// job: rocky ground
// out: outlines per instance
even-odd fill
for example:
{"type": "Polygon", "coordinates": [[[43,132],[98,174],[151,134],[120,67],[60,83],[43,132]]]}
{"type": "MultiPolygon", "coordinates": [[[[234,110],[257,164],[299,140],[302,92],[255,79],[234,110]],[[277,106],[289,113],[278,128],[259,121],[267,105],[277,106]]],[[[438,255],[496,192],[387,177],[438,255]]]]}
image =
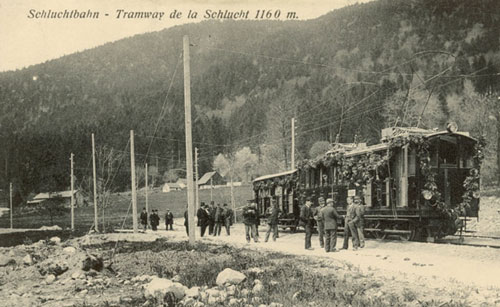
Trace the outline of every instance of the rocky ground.
{"type": "MultiPolygon", "coordinates": [[[[230,236],[204,236],[194,247],[187,244],[182,220],[176,220],[174,231],[163,231],[134,234],[130,233],[96,234],[79,237],[54,237],[33,243],[29,240],[15,246],[0,248],[0,306],[241,306],[484,306],[500,306],[500,250],[491,248],[412,242],[367,240],[366,248],[356,251],[351,250],[328,254],[319,248],[317,235],[313,236],[313,251],[303,250],[304,233],[281,233],[277,242],[246,243],[242,225],[235,225],[230,236]]],[[[482,200],[482,212],[486,212],[474,226],[480,235],[498,233],[494,216],[498,199],[489,197],[482,200]]],[[[264,234],[264,227],[260,227],[261,241],[264,234]]]]}

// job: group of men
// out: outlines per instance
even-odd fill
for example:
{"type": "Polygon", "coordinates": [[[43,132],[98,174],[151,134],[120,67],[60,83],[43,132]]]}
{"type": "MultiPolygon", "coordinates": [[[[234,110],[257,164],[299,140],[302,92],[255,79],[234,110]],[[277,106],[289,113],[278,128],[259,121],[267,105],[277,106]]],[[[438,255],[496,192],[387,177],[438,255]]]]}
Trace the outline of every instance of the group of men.
{"type": "MultiPolygon", "coordinates": [[[[245,226],[245,233],[246,239],[248,243],[253,239],[255,243],[259,242],[259,236],[258,227],[260,224],[260,216],[257,207],[256,203],[252,202],[247,205],[243,210],[243,222],[245,226]]],[[[266,232],[265,239],[267,243],[271,234],[274,242],[278,237],[278,224],[279,216],[281,212],[279,208],[278,204],[275,199],[271,199],[271,205],[265,212],[267,219],[268,228],[266,232]]]]}
{"type": "MultiPolygon", "coordinates": [[[[335,203],[333,199],[329,198],[325,201],[324,197],[318,197],[318,208],[312,208],[312,204],[311,199],[307,199],[304,206],[301,208],[300,217],[300,225],[305,228],[305,249],[312,250],[311,239],[315,223],[316,223],[319,236],[320,247],[325,249],[326,252],[336,252],[337,232],[338,221],[342,218],[335,209],[335,203]]],[[[348,203],[344,225],[344,240],[342,249],[348,249],[349,241],[349,237],[352,237],[353,250],[364,247],[364,206],[359,196],[351,196],[346,199],[348,203]]]]}
{"type": "MultiPolygon", "coordinates": [[[[153,209],[151,215],[150,213],[149,218],[148,217],[148,213],[145,207],[142,211],[140,217],[141,223],[143,227],[143,230],[146,231],[148,227],[148,219],[149,219],[150,224],[151,228],[153,231],[157,231],[160,221],[160,216],[158,215],[158,211],[157,209],[153,209]]],[[[173,215],[170,211],[168,208],[165,215],[165,220],[166,230],[173,230],[173,219],[174,219],[173,215]]]]}
{"type": "Polygon", "coordinates": [[[207,227],[208,227],[209,235],[220,236],[222,227],[223,225],[226,229],[226,233],[229,237],[230,233],[230,228],[233,224],[234,214],[232,208],[231,210],[225,202],[222,206],[218,203],[216,207],[213,201],[208,205],[202,202],[200,207],[197,212],[197,217],[198,221],[196,225],[200,227],[200,236],[203,237],[205,233],[207,227]]]}

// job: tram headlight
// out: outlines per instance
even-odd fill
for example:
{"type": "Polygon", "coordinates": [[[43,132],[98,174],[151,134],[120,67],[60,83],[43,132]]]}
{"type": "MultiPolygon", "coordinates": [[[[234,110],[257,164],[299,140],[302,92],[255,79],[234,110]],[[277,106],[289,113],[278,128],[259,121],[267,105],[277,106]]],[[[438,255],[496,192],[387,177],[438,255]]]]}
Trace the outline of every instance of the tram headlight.
{"type": "Polygon", "coordinates": [[[452,133],[456,133],[458,130],[458,125],[454,122],[451,122],[447,123],[447,131],[452,133]]]}
{"type": "Polygon", "coordinates": [[[429,200],[431,199],[433,195],[431,191],[427,190],[423,190],[422,193],[422,197],[423,195],[424,199],[429,200]]]}
{"type": "Polygon", "coordinates": [[[480,192],[478,191],[474,191],[472,194],[473,197],[477,199],[481,198],[480,197],[480,192]]]}

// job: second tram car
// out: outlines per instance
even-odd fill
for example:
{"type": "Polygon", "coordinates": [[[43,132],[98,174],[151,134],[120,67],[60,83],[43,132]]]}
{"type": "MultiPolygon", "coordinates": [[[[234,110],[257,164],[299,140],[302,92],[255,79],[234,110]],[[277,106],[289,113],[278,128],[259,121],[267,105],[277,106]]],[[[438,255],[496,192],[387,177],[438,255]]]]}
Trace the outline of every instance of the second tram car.
{"type": "Polygon", "coordinates": [[[478,140],[470,137],[468,133],[449,130],[439,132],[415,128],[390,128],[382,130],[382,143],[370,146],[363,144],[334,144],[333,148],[323,156],[313,160],[301,161],[297,170],[256,178],[253,182],[255,198],[262,217],[270,204],[270,198],[276,198],[281,210],[280,226],[295,230],[298,224],[300,208],[306,197],[310,197],[316,207],[318,197],[334,198],[338,213],[345,216],[348,192],[363,196],[365,208],[365,231],[375,237],[397,236],[404,240],[428,240],[453,234],[461,227],[459,216],[478,217],[479,205],[479,169],[482,155],[478,140]]]}

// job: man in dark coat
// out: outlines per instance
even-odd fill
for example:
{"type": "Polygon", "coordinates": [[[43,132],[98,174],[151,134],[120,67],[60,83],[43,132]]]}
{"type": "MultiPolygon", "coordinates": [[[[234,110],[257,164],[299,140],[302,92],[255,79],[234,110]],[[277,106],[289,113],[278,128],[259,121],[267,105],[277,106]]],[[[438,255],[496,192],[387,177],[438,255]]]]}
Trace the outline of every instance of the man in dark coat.
{"type": "Polygon", "coordinates": [[[189,237],[189,232],[188,215],[188,208],[186,205],[186,209],[184,213],[184,220],[185,218],[184,224],[186,231],[186,232],[189,237]]]}
{"type": "Polygon", "coordinates": [[[215,218],[214,216],[215,226],[213,235],[216,236],[220,236],[222,226],[224,222],[224,217],[223,210],[220,204],[219,202],[215,210],[215,218]]]}
{"type": "Polygon", "coordinates": [[[348,203],[345,220],[344,225],[344,234],[343,249],[347,250],[348,246],[349,236],[353,236],[352,237],[353,250],[357,250],[359,246],[359,242],[357,230],[355,225],[359,219],[356,215],[356,206],[352,197],[348,197],[348,203]]]}
{"type": "Polygon", "coordinates": [[[173,230],[173,220],[174,218],[172,213],[168,208],[167,211],[165,215],[165,218],[166,230],[173,230]]]}
{"type": "Polygon", "coordinates": [[[203,237],[204,235],[209,222],[209,218],[208,213],[206,209],[206,206],[203,202],[197,212],[198,224],[199,227],[200,225],[200,236],[203,237]]]}
{"type": "Polygon", "coordinates": [[[268,242],[269,237],[272,231],[273,235],[273,241],[277,241],[276,240],[278,236],[278,219],[280,211],[278,207],[278,205],[275,199],[272,199],[272,201],[271,205],[268,209],[267,211],[268,219],[268,229],[266,233],[265,242],[268,242]]]}
{"type": "Polygon", "coordinates": [[[313,210],[311,207],[312,204],[310,199],[308,198],[305,203],[302,207],[300,213],[300,223],[305,229],[305,249],[310,250],[314,250],[311,246],[311,239],[314,222],[313,210]]]}
{"type": "Polygon", "coordinates": [[[157,226],[159,225],[159,221],[160,219],[158,215],[156,210],[154,208],[150,216],[150,221],[153,232],[157,230],[157,226]]]}
{"type": "Polygon", "coordinates": [[[258,242],[258,238],[256,234],[256,218],[258,213],[256,212],[255,208],[252,203],[249,203],[243,210],[243,222],[245,226],[245,232],[247,243],[250,243],[250,238],[253,237],[253,238],[256,243],[258,242]]]}
{"type": "Polygon", "coordinates": [[[230,233],[230,227],[232,226],[233,222],[234,214],[233,216],[233,211],[231,208],[230,209],[226,203],[223,206],[223,208],[224,224],[226,229],[226,233],[229,237],[230,233]]]}
{"type": "Polygon", "coordinates": [[[148,214],[145,207],[144,209],[143,207],[143,210],[140,215],[141,225],[142,223],[144,231],[146,231],[147,227],[148,219],[148,214]]]}
{"type": "Polygon", "coordinates": [[[209,216],[208,223],[209,231],[209,235],[212,235],[214,231],[215,221],[215,216],[216,210],[215,205],[213,201],[211,201],[210,206],[208,209],[209,216]]]}
{"type": "Polygon", "coordinates": [[[337,221],[340,217],[335,208],[333,199],[328,198],[326,202],[327,206],[321,209],[320,214],[324,223],[325,239],[325,252],[336,252],[337,230],[337,221]]]}

